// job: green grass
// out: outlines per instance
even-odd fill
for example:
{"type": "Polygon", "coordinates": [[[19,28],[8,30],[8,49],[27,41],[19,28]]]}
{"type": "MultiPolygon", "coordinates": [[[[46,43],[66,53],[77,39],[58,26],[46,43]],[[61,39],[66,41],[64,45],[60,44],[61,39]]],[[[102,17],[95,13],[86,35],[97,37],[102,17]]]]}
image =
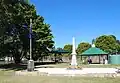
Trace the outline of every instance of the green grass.
{"type": "MultiPolygon", "coordinates": [[[[120,83],[120,78],[116,77],[118,78],[101,78],[85,77],[71,77],[57,76],[59,77],[55,76],[14,76],[13,72],[14,74],[14,70],[15,71],[22,68],[19,66],[19,67],[17,66],[16,68],[15,65],[11,65],[9,67],[8,69],[3,71],[4,70],[0,70],[0,83],[120,83]],[[11,66],[15,66],[13,67],[11,66]]],[[[92,67],[96,68],[94,67],[105,68],[115,67],[113,68],[118,67],[120,67],[120,65],[98,65],[100,64],[96,65],[86,65],[80,64],[78,65],[82,67],[86,68],[84,67],[90,67],[88,68],[92,67]]],[[[69,63],[61,63],[57,64],[54,64],[56,68],[67,68],[69,65],[69,63]]],[[[7,68],[9,66],[7,64],[7,67],[6,66],[2,66],[6,68],[7,68]]]]}
{"type": "Polygon", "coordinates": [[[1,71],[0,69],[0,83],[120,83],[120,78],[100,78],[86,77],[64,77],[60,76],[62,77],[48,76],[15,76],[11,73],[14,71],[1,71]]]}

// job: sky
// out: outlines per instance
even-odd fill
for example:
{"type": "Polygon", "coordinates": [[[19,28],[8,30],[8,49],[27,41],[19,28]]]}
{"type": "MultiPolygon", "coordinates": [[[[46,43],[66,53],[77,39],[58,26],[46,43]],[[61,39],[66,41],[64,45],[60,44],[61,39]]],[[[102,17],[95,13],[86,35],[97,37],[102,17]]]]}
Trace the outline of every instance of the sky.
{"type": "Polygon", "coordinates": [[[91,43],[93,38],[94,39],[102,35],[114,35],[118,38],[116,39],[120,39],[120,0],[31,0],[30,2],[36,6],[37,13],[45,18],[45,22],[51,25],[51,29],[54,37],[55,45],[57,47],[64,47],[65,44],[72,44],[72,37],[75,37],[76,41],[76,46],[81,42],[87,42],[91,43]]]}

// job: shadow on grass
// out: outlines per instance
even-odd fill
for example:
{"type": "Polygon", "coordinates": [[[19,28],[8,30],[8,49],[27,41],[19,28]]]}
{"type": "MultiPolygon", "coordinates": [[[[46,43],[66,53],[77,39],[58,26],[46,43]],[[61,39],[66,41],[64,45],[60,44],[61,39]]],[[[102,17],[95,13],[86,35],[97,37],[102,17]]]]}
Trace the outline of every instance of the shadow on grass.
{"type": "Polygon", "coordinates": [[[7,71],[12,70],[16,71],[23,70],[27,69],[27,65],[23,64],[18,64],[10,63],[8,64],[2,64],[0,65],[0,69],[5,69],[7,71]]]}
{"type": "MultiPolygon", "coordinates": [[[[10,70],[17,71],[22,70],[26,70],[27,68],[27,64],[19,63],[21,64],[10,63],[8,64],[0,64],[0,69],[5,69],[6,71],[10,70]]],[[[55,65],[56,63],[57,62],[35,62],[34,64],[35,66],[42,65],[55,65]]],[[[59,62],[59,63],[63,63],[64,62],[59,62]]],[[[38,68],[40,67],[36,67],[34,68],[38,68]]],[[[41,66],[40,68],[42,68],[41,66]]],[[[46,66],[45,68],[47,68],[46,66]]],[[[58,64],[58,63],[57,63],[57,64],[58,64]]]]}

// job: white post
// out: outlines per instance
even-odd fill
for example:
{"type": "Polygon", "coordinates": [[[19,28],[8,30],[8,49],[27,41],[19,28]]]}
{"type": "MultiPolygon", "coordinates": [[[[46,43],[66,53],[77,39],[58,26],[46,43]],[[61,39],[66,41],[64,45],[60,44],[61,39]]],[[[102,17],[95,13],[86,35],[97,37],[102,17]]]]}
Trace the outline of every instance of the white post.
{"type": "Polygon", "coordinates": [[[77,66],[76,53],[75,40],[74,36],[73,38],[73,42],[72,51],[72,55],[71,66],[77,66]]]}
{"type": "Polygon", "coordinates": [[[72,53],[72,54],[76,54],[76,50],[75,43],[75,38],[73,36],[73,43],[72,50],[73,48],[72,53]]]}

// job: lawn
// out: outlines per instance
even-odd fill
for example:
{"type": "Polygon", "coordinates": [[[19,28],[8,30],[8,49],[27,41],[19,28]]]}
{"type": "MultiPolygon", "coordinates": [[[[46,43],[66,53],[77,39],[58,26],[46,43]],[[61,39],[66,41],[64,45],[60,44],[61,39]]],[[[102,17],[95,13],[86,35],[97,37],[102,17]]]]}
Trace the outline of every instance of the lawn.
{"type": "Polygon", "coordinates": [[[100,78],[86,77],[62,77],[48,76],[15,76],[13,75],[13,71],[1,71],[0,69],[0,83],[120,83],[120,78],[100,78]]]}
{"type": "MultiPolygon", "coordinates": [[[[16,76],[12,73],[14,73],[14,71],[23,69],[26,67],[22,66],[22,67],[18,65],[19,66],[11,65],[5,65],[7,66],[2,66],[1,69],[4,67],[8,70],[0,70],[0,83],[120,83],[120,78],[116,77],[118,78],[101,78],[85,77],[67,77],[57,76],[59,77],[53,76],[16,76]]],[[[98,65],[100,64],[96,65],[87,65],[79,64],[79,66],[84,67],[95,67],[93,68],[98,67],[106,68],[115,67],[113,68],[117,67],[120,67],[120,65],[98,65]]],[[[53,67],[60,68],[67,68],[69,65],[69,63],[58,63],[56,64],[49,64],[52,65],[56,65],[53,67]]]]}

